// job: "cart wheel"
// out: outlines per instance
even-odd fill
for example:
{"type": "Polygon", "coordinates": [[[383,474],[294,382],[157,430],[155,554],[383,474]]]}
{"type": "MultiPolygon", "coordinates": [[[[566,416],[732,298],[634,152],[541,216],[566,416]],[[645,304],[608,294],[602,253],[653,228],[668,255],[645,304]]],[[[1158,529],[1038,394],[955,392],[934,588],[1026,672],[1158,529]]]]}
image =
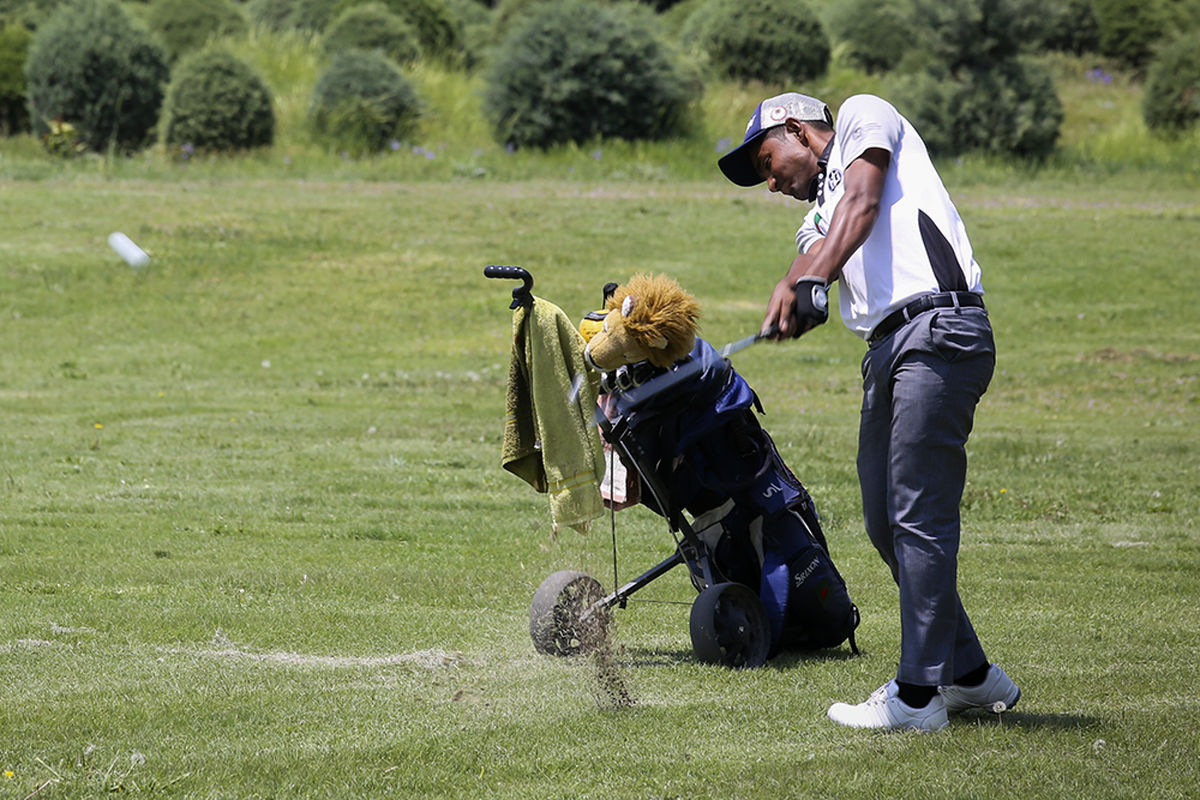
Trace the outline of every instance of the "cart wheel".
{"type": "Polygon", "coordinates": [[[690,631],[694,652],[700,661],[735,668],[754,668],[764,665],[769,654],[770,638],[769,622],[759,597],[749,588],[742,584],[727,582],[711,586],[702,591],[692,606],[690,617],[690,631]]]}
{"type": "Polygon", "coordinates": [[[592,649],[603,643],[610,617],[608,608],[595,608],[587,619],[582,618],[604,594],[600,583],[585,573],[574,571],[559,571],[545,579],[535,593],[530,609],[530,631],[535,647],[539,652],[550,655],[566,656],[592,649]]]}

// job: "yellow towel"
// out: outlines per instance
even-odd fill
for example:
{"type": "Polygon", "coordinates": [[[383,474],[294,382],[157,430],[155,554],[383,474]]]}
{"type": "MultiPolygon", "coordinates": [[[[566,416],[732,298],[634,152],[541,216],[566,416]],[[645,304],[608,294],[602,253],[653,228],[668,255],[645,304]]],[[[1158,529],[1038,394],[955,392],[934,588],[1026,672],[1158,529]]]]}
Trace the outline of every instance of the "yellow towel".
{"type": "Polygon", "coordinates": [[[501,464],[542,493],[549,493],[554,532],[564,525],[585,533],[590,521],[602,515],[604,508],[599,488],[605,469],[602,445],[594,419],[598,390],[594,372],[587,367],[583,359],[584,341],[576,327],[560,308],[536,297],[531,307],[517,307],[513,319],[513,348],[509,374],[506,421],[501,464]]]}

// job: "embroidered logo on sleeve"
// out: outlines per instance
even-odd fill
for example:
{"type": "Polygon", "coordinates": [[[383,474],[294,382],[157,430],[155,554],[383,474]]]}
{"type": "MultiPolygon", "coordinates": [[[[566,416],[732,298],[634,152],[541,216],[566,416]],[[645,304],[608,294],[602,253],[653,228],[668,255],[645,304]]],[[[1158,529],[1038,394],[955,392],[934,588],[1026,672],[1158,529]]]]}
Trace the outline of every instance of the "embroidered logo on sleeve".
{"type": "Polygon", "coordinates": [[[865,122],[860,124],[851,130],[847,138],[849,144],[853,144],[867,136],[881,130],[883,126],[877,122],[865,122]]]}
{"type": "Polygon", "coordinates": [[[829,171],[825,181],[825,189],[831,194],[836,192],[842,181],[843,175],[842,171],[838,169],[834,169],[829,171]]]}

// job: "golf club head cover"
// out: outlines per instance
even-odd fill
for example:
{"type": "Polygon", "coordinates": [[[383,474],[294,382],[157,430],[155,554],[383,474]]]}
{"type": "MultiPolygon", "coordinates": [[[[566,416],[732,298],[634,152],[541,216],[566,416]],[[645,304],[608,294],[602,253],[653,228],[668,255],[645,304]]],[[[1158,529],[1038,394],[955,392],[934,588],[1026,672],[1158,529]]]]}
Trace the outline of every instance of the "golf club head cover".
{"type": "Polygon", "coordinates": [[[794,308],[795,326],[792,332],[793,339],[828,320],[828,299],[826,282],[819,278],[806,276],[797,280],[793,286],[795,294],[794,308]]]}

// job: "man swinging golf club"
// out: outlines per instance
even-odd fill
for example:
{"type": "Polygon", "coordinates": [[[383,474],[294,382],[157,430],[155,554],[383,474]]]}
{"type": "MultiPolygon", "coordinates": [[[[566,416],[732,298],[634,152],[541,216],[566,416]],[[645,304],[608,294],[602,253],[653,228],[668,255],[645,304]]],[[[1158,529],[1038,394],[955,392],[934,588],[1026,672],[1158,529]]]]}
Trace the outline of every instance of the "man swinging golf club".
{"type": "Polygon", "coordinates": [[[967,442],[976,406],[992,377],[995,361],[994,338],[982,298],[981,272],[962,222],[915,129],[887,101],[867,94],[850,98],[839,109],[836,122],[824,102],[793,92],[762,100],[751,117],[742,144],[721,158],[718,165],[727,178],[741,187],[766,182],[768,189],[814,204],[796,233],[799,254],[771,294],[762,330],[778,325],[777,339],[798,336],[827,321],[827,288],[836,278],[841,315],[846,326],[869,344],[862,365],[864,392],[857,463],[867,532],[900,588],[901,652],[897,675],[859,704],[835,703],[827,713],[833,722],[859,728],[936,730],[948,725],[948,715],[978,707],[998,712],[1015,705],[1021,691],[1001,668],[989,663],[958,597],[956,582],[960,527],[959,505],[965,483],[967,442]]]}

